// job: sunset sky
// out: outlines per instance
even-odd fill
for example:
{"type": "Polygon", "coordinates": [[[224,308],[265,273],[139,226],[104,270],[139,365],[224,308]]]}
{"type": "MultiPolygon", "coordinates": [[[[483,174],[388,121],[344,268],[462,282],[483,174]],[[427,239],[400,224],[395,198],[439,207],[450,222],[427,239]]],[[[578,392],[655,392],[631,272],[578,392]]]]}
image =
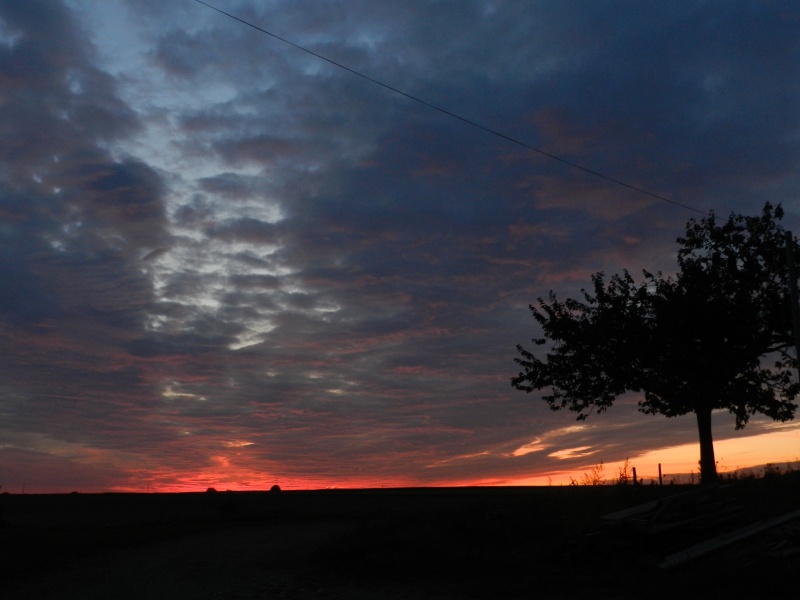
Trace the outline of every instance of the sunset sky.
{"type": "MultiPolygon", "coordinates": [[[[695,471],[699,452],[694,419],[641,415],[633,395],[583,422],[511,387],[516,348],[538,334],[527,306],[553,289],[563,298],[578,294],[594,272],[675,270],[676,239],[701,212],[758,214],[765,201],[785,206],[784,227],[800,233],[800,5],[794,1],[667,2],[447,0],[209,0],[209,4],[350,69],[341,68],[191,0],[0,0],[0,483],[2,491],[61,492],[234,489],[354,487],[559,483],[603,460],[609,476],[625,457],[644,475],[695,471]],[[570,166],[500,136],[507,137],[672,201],[655,198],[570,166]],[[416,101],[414,97],[492,130],[499,136],[416,101]],[[358,76],[353,71],[402,91],[406,96],[358,76]]],[[[800,458],[800,425],[755,418],[739,433],[730,414],[714,415],[718,461],[726,469],[800,458]]]]}

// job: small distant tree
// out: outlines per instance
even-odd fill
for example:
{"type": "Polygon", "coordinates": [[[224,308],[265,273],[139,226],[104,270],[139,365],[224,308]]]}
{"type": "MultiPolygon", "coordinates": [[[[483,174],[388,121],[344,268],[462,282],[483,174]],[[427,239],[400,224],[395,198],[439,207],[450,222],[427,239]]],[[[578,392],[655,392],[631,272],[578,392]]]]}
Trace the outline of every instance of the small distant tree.
{"type": "MultiPolygon", "coordinates": [[[[687,223],[685,236],[678,239],[678,273],[673,277],[645,271],[638,282],[626,271],[607,280],[603,272],[592,276],[592,291],[582,290],[583,299],[558,300],[554,292],[530,308],[544,335],[532,343],[549,347],[543,358],[518,345],[520,373],[510,381],[521,391],[547,390],[542,397],[553,410],[568,408],[584,420],[591,412],[605,412],[619,396],[631,391],[644,393],[638,407],[642,412],[672,417],[695,413],[700,443],[701,482],[712,482],[716,477],[711,421],[712,411],[725,408],[735,416],[736,429],[744,427],[752,414],[760,413],[782,422],[793,418],[797,405],[793,403],[800,390],[793,373],[798,361],[788,350],[794,346],[785,235],[780,224],[784,211],[767,203],[758,217],[733,215],[720,224],[714,215],[687,223]]],[[[795,238],[788,249],[800,265],[800,247],[795,238]]]]}

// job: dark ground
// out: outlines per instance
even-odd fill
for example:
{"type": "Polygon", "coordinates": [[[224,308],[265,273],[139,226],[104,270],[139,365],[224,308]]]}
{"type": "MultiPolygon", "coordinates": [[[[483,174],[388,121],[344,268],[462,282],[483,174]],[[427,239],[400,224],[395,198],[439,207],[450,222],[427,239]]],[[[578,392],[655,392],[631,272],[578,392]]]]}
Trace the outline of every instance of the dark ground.
{"type": "Polygon", "coordinates": [[[7,599],[219,598],[223,599],[384,598],[681,598],[800,597],[799,519],[773,529],[770,540],[764,533],[668,569],[658,567],[666,556],[727,531],[800,509],[800,473],[725,483],[706,493],[697,487],[639,486],[353,490],[263,493],[0,495],[0,597],[7,599]],[[668,524],[667,532],[647,533],[641,523],[609,524],[602,516],[651,501],[660,501],[659,525],[668,524]],[[689,491],[688,501],[666,518],[662,499],[689,491]],[[775,543],[776,530],[783,538],[775,543]]]}

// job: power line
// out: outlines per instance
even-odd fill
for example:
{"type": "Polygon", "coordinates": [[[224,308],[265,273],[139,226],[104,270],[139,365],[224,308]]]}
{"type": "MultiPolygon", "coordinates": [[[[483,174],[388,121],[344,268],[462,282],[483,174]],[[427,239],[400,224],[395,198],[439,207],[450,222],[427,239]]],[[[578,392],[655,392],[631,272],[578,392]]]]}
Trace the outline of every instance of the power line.
{"type": "Polygon", "coordinates": [[[520,140],[429,102],[362,73],[262,28],[245,20],[200,0],[195,1],[217,12],[269,36],[306,53],[377,85],[471,126],[554,160],[597,177],[642,194],[703,215],[708,217],[709,213],[615,178],[609,176],[564,158],[528,144],[520,140]]]}

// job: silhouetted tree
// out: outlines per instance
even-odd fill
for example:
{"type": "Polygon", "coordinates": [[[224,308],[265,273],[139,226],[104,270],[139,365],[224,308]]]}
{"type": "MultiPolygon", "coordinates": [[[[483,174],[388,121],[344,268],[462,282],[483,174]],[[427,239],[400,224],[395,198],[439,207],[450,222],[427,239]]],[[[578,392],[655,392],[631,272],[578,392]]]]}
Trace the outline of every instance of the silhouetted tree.
{"type": "MultiPolygon", "coordinates": [[[[645,271],[639,283],[626,271],[606,281],[603,272],[592,276],[593,292],[582,290],[583,300],[568,299],[561,302],[551,290],[548,301],[541,299],[531,310],[544,335],[532,341],[539,346],[552,343],[543,361],[520,345],[517,363],[523,368],[511,385],[523,391],[548,390],[543,398],[553,410],[564,408],[577,412],[580,421],[594,411],[603,412],[625,392],[644,392],[638,406],[642,412],[673,417],[693,412],[696,416],[700,443],[701,480],[706,483],[717,479],[711,425],[712,410],[726,409],[735,415],[737,429],[744,427],[752,414],[761,413],[781,422],[792,419],[797,405],[792,402],[800,391],[792,370],[798,366],[795,357],[787,352],[794,344],[784,229],[780,225],[784,210],[766,203],[760,216],[748,217],[733,214],[720,225],[713,215],[687,223],[685,236],[678,239],[678,272],[673,278],[645,271]]],[[[794,239],[791,248],[799,265],[800,247],[794,239]]]]}

